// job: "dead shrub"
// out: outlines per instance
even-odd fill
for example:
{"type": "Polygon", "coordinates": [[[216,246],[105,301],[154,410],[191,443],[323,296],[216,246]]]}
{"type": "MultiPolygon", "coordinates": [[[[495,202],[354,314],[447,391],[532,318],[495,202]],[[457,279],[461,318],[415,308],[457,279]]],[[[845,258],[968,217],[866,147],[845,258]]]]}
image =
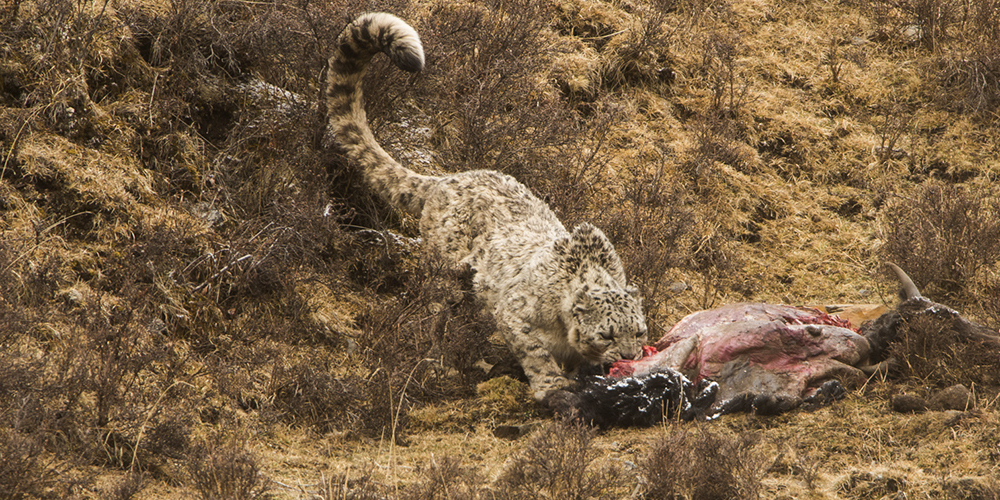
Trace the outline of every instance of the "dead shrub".
{"type": "Polygon", "coordinates": [[[931,52],[923,76],[935,85],[928,91],[934,100],[947,109],[957,112],[971,114],[992,122],[998,118],[995,110],[1000,102],[1000,36],[1000,4],[995,0],[977,0],[959,3],[947,0],[906,0],[902,1],[870,0],[862,3],[862,7],[877,26],[877,41],[906,45],[919,45],[931,52]]]}
{"type": "MultiPolygon", "coordinates": [[[[324,67],[333,42],[346,23],[365,10],[387,9],[407,18],[408,1],[368,2],[357,1],[309,2],[222,3],[199,0],[173,0],[166,12],[140,4],[129,4],[120,12],[133,34],[138,57],[151,68],[171,68],[157,76],[149,102],[147,133],[142,136],[143,162],[163,175],[162,189],[178,197],[193,197],[212,204],[229,216],[248,218],[260,216],[279,199],[297,196],[303,186],[315,186],[309,178],[322,177],[324,165],[330,163],[329,153],[318,147],[322,133],[322,113],[313,105],[318,97],[324,67]],[[307,147],[289,148],[288,144],[301,144],[307,147]]],[[[405,86],[382,74],[380,95],[405,86]]],[[[379,122],[389,101],[373,100],[372,121],[379,122]]],[[[375,78],[386,70],[382,61],[371,72],[375,78]]]]}
{"type": "Polygon", "coordinates": [[[451,456],[446,456],[439,460],[431,456],[431,463],[420,470],[421,479],[413,485],[405,489],[398,497],[402,500],[432,500],[445,498],[451,500],[472,500],[482,498],[479,492],[484,482],[484,478],[475,469],[463,466],[460,460],[451,456]]]}
{"type": "Polygon", "coordinates": [[[645,479],[643,498],[699,500],[739,499],[748,500],[760,498],[762,486],[761,481],[770,464],[756,447],[760,436],[753,434],[743,434],[735,438],[706,428],[673,431],[659,442],[641,464],[640,468],[645,479]]]}
{"type": "Polygon", "coordinates": [[[884,164],[892,160],[899,160],[904,152],[896,146],[901,145],[900,141],[908,134],[912,132],[913,117],[916,112],[911,105],[897,102],[888,101],[879,103],[874,107],[877,119],[872,120],[879,143],[875,148],[874,152],[880,164],[884,164]]]}
{"type": "Polygon", "coordinates": [[[937,74],[928,76],[936,76],[942,91],[936,95],[937,99],[944,102],[947,107],[963,113],[970,113],[991,121],[1000,118],[995,110],[1000,104],[1000,3],[996,0],[974,0],[966,4],[960,9],[954,7],[952,13],[958,26],[954,47],[942,52],[937,61],[937,74]]]}
{"type": "Polygon", "coordinates": [[[494,357],[495,348],[487,339],[495,330],[494,320],[470,291],[469,274],[448,270],[439,263],[427,262],[405,278],[401,293],[385,300],[372,295],[371,306],[356,319],[361,335],[352,340],[359,365],[367,371],[364,376],[337,376],[326,362],[318,359],[287,370],[276,370],[272,390],[276,406],[295,422],[325,429],[353,429],[369,436],[391,435],[401,440],[407,431],[409,409],[416,403],[473,395],[476,386],[486,375],[475,363],[487,357],[494,357]]]}
{"type": "Polygon", "coordinates": [[[154,347],[145,342],[142,329],[136,325],[136,311],[130,307],[116,310],[111,316],[96,314],[88,321],[87,330],[93,354],[94,374],[91,383],[96,399],[96,428],[106,428],[129,397],[129,389],[133,387],[140,373],[161,353],[154,347]]]}
{"type": "MultiPolygon", "coordinates": [[[[511,175],[538,193],[548,193],[549,203],[571,217],[582,208],[580,186],[594,187],[601,164],[594,161],[605,137],[598,131],[588,130],[570,105],[561,101],[554,89],[539,86],[536,68],[548,67],[553,54],[546,49],[552,45],[546,26],[549,16],[542,3],[522,0],[485,5],[457,4],[436,6],[422,29],[426,35],[427,69],[420,75],[421,83],[415,91],[422,107],[432,120],[431,143],[435,145],[441,162],[454,170],[491,169],[511,175]]],[[[602,123],[603,115],[597,115],[595,123],[602,123]]]]}
{"type": "MultiPolygon", "coordinates": [[[[0,360],[0,407],[10,409],[0,413],[0,424],[23,435],[36,436],[55,460],[122,468],[133,466],[139,468],[158,461],[177,439],[183,439],[183,432],[170,433],[165,426],[169,418],[186,419],[183,407],[162,413],[163,406],[153,406],[154,413],[146,413],[154,399],[163,394],[163,401],[170,401],[174,394],[164,393],[184,372],[184,361],[172,348],[150,342],[150,326],[156,324],[144,290],[135,284],[136,276],[115,283],[115,294],[93,289],[81,282],[68,290],[59,302],[50,302],[59,281],[34,278],[29,265],[10,262],[13,272],[27,271],[21,284],[35,283],[41,287],[30,294],[21,293],[0,273],[0,290],[5,290],[3,305],[18,310],[19,323],[11,318],[12,331],[4,331],[0,360]],[[46,355],[38,359],[22,346],[34,344],[45,346],[46,355]],[[145,424],[148,439],[135,442],[145,424]],[[36,296],[50,296],[49,301],[36,302],[36,296]],[[129,297],[136,302],[124,302],[120,297],[129,297]]],[[[53,270],[47,264],[41,267],[45,274],[61,272],[68,264],[50,254],[53,270]]],[[[97,284],[104,278],[116,282],[112,276],[95,276],[92,282],[97,284]]],[[[60,479],[56,484],[63,485],[73,481],[60,479]]],[[[94,265],[87,261],[79,267],[94,265]]]]}
{"type": "Polygon", "coordinates": [[[177,412],[164,416],[161,421],[153,423],[143,436],[139,444],[144,463],[149,462],[155,457],[160,458],[180,459],[184,457],[190,446],[190,425],[187,420],[190,415],[178,410],[177,412]]]}
{"type": "Polygon", "coordinates": [[[272,383],[265,393],[265,399],[273,402],[273,408],[281,414],[286,421],[294,425],[311,427],[320,432],[347,431],[352,437],[390,438],[405,444],[410,422],[409,412],[417,401],[431,399],[420,386],[421,382],[410,372],[400,369],[393,369],[391,365],[382,365],[380,360],[374,360],[375,365],[366,376],[335,374],[329,363],[318,358],[297,363],[290,368],[274,368],[271,377],[272,383]]]}
{"type": "Polygon", "coordinates": [[[364,356],[373,363],[395,374],[400,374],[410,380],[410,392],[425,397],[440,397],[446,394],[457,395],[473,395],[475,385],[483,380],[481,370],[474,366],[476,362],[494,353],[494,348],[487,338],[495,331],[495,322],[490,312],[484,310],[481,303],[471,291],[471,276],[468,271],[454,271],[439,262],[429,261],[419,267],[410,277],[402,294],[376,306],[359,318],[362,334],[358,342],[364,356]],[[447,368],[455,370],[453,377],[446,374],[447,368]]]}
{"type": "Polygon", "coordinates": [[[953,53],[948,57],[940,57],[937,66],[937,72],[932,76],[936,76],[942,90],[935,97],[947,107],[959,112],[972,114],[994,122],[998,117],[996,110],[1000,103],[1000,51],[995,43],[1000,43],[1000,35],[989,44],[979,45],[967,51],[953,53]]]}
{"type": "MultiPolygon", "coordinates": [[[[330,367],[312,360],[297,364],[288,369],[275,368],[272,377],[272,385],[269,394],[277,410],[287,415],[291,421],[297,424],[315,426],[322,432],[337,429],[354,429],[361,428],[374,431],[374,435],[379,435],[384,429],[372,429],[378,419],[370,419],[364,410],[365,406],[376,403],[369,393],[373,382],[359,377],[336,377],[328,371],[330,367]]],[[[375,409],[376,414],[382,413],[391,414],[391,409],[387,407],[375,409]]]]}
{"type": "MultiPolygon", "coordinates": [[[[323,197],[306,196],[306,200],[286,200],[271,207],[265,215],[210,230],[189,218],[148,225],[136,225],[134,241],[104,259],[108,268],[98,283],[103,291],[111,293],[133,286],[148,294],[159,309],[157,318],[163,325],[163,332],[192,339],[198,351],[211,351],[221,347],[216,338],[224,334],[243,346],[263,338],[278,339],[294,343],[306,339],[336,345],[342,340],[307,327],[308,306],[297,293],[296,286],[301,279],[329,282],[333,290],[344,288],[329,276],[343,276],[351,250],[350,241],[337,220],[338,208],[323,197]]],[[[206,211],[222,210],[205,206],[206,211]]]]}
{"type": "MultiPolygon", "coordinates": [[[[644,164],[630,163],[622,176],[624,201],[607,208],[597,222],[604,228],[626,266],[626,273],[639,288],[644,301],[648,321],[654,325],[658,317],[660,302],[671,298],[666,295],[668,269],[688,266],[692,258],[691,252],[690,229],[695,223],[695,216],[690,206],[686,191],[676,181],[666,161],[660,161],[653,170],[644,164]]],[[[650,338],[658,338],[654,331],[650,338]]]]}
{"type": "Polygon", "coordinates": [[[739,59],[744,50],[739,34],[734,29],[720,28],[708,31],[701,41],[701,63],[698,69],[699,76],[704,79],[711,92],[710,103],[705,113],[732,118],[738,117],[749,96],[749,84],[744,69],[740,67],[739,59]]]}
{"type": "Polygon", "coordinates": [[[875,23],[879,41],[906,45],[918,44],[932,51],[948,40],[950,31],[959,19],[959,9],[957,4],[948,0],[867,0],[860,3],[861,7],[875,23]]]}
{"type": "Polygon", "coordinates": [[[722,165],[728,165],[740,171],[750,170],[750,165],[742,150],[742,146],[738,124],[733,120],[715,115],[710,115],[699,119],[694,123],[696,146],[690,151],[686,152],[684,160],[680,163],[679,168],[692,189],[705,198],[712,198],[722,189],[725,177],[719,170],[722,165]]]}
{"type": "Polygon", "coordinates": [[[1000,3],[996,0],[974,0],[964,5],[960,11],[954,13],[959,32],[955,34],[956,41],[946,50],[941,51],[937,58],[936,73],[927,75],[940,84],[940,91],[934,96],[948,108],[963,113],[970,113],[990,121],[1000,118],[996,111],[1000,103],[1000,3]]]}
{"type": "Polygon", "coordinates": [[[741,174],[752,174],[757,167],[741,137],[741,126],[737,120],[720,114],[710,113],[695,120],[695,147],[681,153],[676,168],[682,181],[680,189],[695,194],[691,204],[694,223],[688,226],[689,233],[685,238],[689,246],[681,253],[686,260],[686,267],[700,274],[704,285],[699,307],[711,308],[719,290],[732,289],[749,296],[753,293],[742,280],[743,260],[739,251],[740,239],[750,242],[757,237],[754,217],[770,216],[766,213],[747,215],[735,199],[742,195],[738,186],[745,181],[741,174]],[[700,207],[713,207],[709,211],[700,207]]]}
{"type": "Polygon", "coordinates": [[[143,473],[129,473],[114,483],[112,486],[105,490],[101,498],[107,500],[130,500],[140,493],[144,488],[148,479],[143,473]]]}
{"type": "Polygon", "coordinates": [[[550,423],[536,431],[523,451],[515,457],[495,482],[494,498],[507,499],[534,498],[540,497],[570,499],[621,498],[629,493],[626,476],[620,466],[599,459],[603,454],[591,445],[595,431],[587,427],[565,423],[550,423]]]}
{"type": "Polygon", "coordinates": [[[997,263],[995,242],[1000,240],[1000,213],[997,200],[988,189],[971,188],[934,181],[928,181],[900,197],[891,200],[880,216],[878,236],[884,243],[879,252],[882,259],[895,263],[907,272],[921,291],[929,297],[939,297],[941,301],[955,305],[978,302],[975,297],[981,293],[980,272],[997,263]]]}
{"type": "Polygon", "coordinates": [[[268,485],[260,470],[259,459],[236,443],[217,443],[213,445],[201,447],[187,460],[187,469],[195,490],[203,500],[247,500],[257,498],[266,498],[268,493],[268,485]]]}
{"type": "Polygon", "coordinates": [[[15,429],[1,428],[0,433],[0,487],[6,498],[13,500],[45,498],[49,490],[56,484],[59,471],[51,460],[44,457],[41,441],[36,436],[23,434],[15,429]]]}

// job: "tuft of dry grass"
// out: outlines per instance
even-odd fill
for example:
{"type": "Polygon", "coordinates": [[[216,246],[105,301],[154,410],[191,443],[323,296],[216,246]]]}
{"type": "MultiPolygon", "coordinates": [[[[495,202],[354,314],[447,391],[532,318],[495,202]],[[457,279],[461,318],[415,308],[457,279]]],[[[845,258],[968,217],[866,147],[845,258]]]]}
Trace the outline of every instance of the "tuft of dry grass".
{"type": "Polygon", "coordinates": [[[535,432],[520,454],[514,457],[494,484],[494,494],[496,498],[511,499],[541,496],[552,498],[580,499],[593,498],[619,498],[629,491],[626,475],[619,465],[600,460],[601,453],[592,446],[595,431],[587,427],[566,423],[550,423],[535,432]]]}
{"type": "Polygon", "coordinates": [[[640,466],[645,479],[643,490],[646,498],[682,498],[694,500],[725,499],[755,499],[761,497],[762,487],[761,480],[771,464],[756,446],[761,438],[756,434],[746,434],[736,437],[705,428],[675,430],[656,443],[640,466]]]}
{"type": "Polygon", "coordinates": [[[383,494],[387,488],[373,480],[370,473],[366,473],[358,478],[351,478],[346,474],[339,474],[323,478],[319,485],[318,497],[323,500],[341,500],[345,499],[360,500],[381,500],[387,497],[383,494]]]}
{"type": "Polygon", "coordinates": [[[447,456],[440,459],[431,458],[429,464],[420,471],[421,480],[401,493],[398,498],[402,500],[433,500],[443,498],[459,500],[472,500],[482,498],[480,491],[485,481],[481,474],[473,467],[463,465],[459,459],[451,456],[447,456]]]}
{"type": "Polygon", "coordinates": [[[268,481],[262,476],[258,457],[244,449],[242,445],[234,443],[219,443],[210,447],[199,447],[187,461],[187,468],[195,489],[203,500],[245,500],[268,497],[268,481]]]}
{"type": "Polygon", "coordinates": [[[941,181],[928,181],[897,197],[892,198],[885,208],[879,226],[880,237],[884,242],[879,254],[887,261],[894,262],[908,272],[921,292],[930,297],[939,297],[941,301],[959,306],[980,301],[972,297],[981,297],[988,282],[984,277],[998,261],[994,241],[1000,241],[1000,210],[997,199],[989,188],[949,184],[941,181]]]}

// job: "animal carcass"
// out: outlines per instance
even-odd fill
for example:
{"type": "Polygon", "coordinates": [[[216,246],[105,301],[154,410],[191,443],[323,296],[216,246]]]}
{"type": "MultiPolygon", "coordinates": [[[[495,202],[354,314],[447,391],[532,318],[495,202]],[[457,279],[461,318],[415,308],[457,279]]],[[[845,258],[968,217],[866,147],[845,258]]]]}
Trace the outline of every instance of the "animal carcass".
{"type": "Polygon", "coordinates": [[[994,331],[965,319],[954,310],[923,298],[908,276],[896,266],[889,264],[903,285],[904,300],[895,311],[889,311],[862,326],[813,308],[756,303],[734,304],[711,310],[696,312],[682,319],[656,343],[652,354],[636,361],[624,360],[615,363],[607,376],[592,378],[579,393],[578,416],[599,425],[646,425],[668,415],[683,419],[710,418],[733,411],[750,411],[760,414],[780,413],[805,404],[821,404],[840,398],[845,394],[844,386],[856,387],[874,372],[887,370],[893,363],[886,358],[889,345],[896,339],[900,326],[918,316],[929,316],[942,323],[942,331],[951,330],[958,339],[970,339],[1000,349],[1000,339],[994,331]]]}
{"type": "Polygon", "coordinates": [[[751,411],[762,414],[780,413],[808,402],[830,401],[844,394],[843,383],[852,386],[865,382],[870,348],[867,339],[848,328],[848,322],[815,309],[759,303],[742,303],[694,313],[681,320],[655,344],[656,353],[636,361],[624,360],[615,363],[607,376],[593,379],[580,394],[584,400],[582,417],[599,425],[638,425],[657,420],[656,412],[672,414],[684,419],[715,416],[734,411],[751,411]],[[659,393],[668,380],[675,382],[666,398],[659,393]]]}

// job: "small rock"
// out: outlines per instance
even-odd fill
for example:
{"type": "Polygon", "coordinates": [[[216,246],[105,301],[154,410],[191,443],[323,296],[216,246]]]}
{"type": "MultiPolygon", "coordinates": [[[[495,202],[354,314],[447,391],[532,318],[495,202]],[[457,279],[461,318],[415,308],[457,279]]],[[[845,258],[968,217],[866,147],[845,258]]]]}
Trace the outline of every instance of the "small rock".
{"type": "Polygon", "coordinates": [[[927,402],[921,398],[907,394],[894,395],[891,401],[891,407],[893,411],[900,413],[920,413],[927,410],[927,402]]]}
{"type": "Polygon", "coordinates": [[[149,333],[155,336],[165,336],[168,332],[168,326],[162,319],[158,318],[154,318],[147,327],[149,333]]]}
{"type": "Polygon", "coordinates": [[[540,423],[536,422],[519,425],[499,425],[493,429],[493,434],[495,437],[509,440],[517,439],[530,433],[540,427],[540,423]]]}
{"type": "Polygon", "coordinates": [[[936,410],[952,410],[965,411],[971,409],[975,406],[975,399],[967,387],[961,384],[958,384],[942,390],[933,395],[930,399],[929,406],[936,410]]]}
{"type": "Polygon", "coordinates": [[[947,410],[942,413],[943,420],[942,421],[945,426],[950,427],[955,425],[961,421],[966,415],[966,413],[962,411],[954,410],[947,410]]]}
{"type": "Polygon", "coordinates": [[[204,220],[211,226],[218,226],[225,222],[225,217],[222,212],[215,208],[214,208],[212,204],[207,202],[197,202],[191,208],[191,214],[204,220]]]}
{"type": "Polygon", "coordinates": [[[86,283],[78,283],[70,287],[61,290],[56,293],[56,297],[60,299],[70,306],[75,308],[80,307],[84,307],[91,303],[94,294],[91,288],[86,283]]]}
{"type": "Polygon", "coordinates": [[[924,36],[924,30],[919,24],[910,24],[899,29],[901,36],[910,43],[918,43],[924,36]]]}

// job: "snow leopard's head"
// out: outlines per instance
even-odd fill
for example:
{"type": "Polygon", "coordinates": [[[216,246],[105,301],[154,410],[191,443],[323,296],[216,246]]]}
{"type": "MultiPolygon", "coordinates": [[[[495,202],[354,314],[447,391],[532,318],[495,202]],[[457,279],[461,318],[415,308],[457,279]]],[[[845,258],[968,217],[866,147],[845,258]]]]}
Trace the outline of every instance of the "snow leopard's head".
{"type": "Polygon", "coordinates": [[[627,284],[624,268],[612,244],[601,230],[584,222],[573,229],[573,233],[555,242],[554,251],[558,256],[561,268],[570,284],[571,293],[565,298],[563,316],[567,329],[567,340],[571,347],[584,358],[595,363],[609,363],[622,359],[636,359],[641,356],[643,345],[649,340],[640,297],[636,290],[627,284]]]}
{"type": "Polygon", "coordinates": [[[641,300],[632,289],[595,289],[587,287],[577,292],[570,314],[568,329],[568,340],[584,358],[596,363],[611,363],[620,359],[638,359],[642,353],[642,347],[648,342],[648,331],[643,314],[641,300]]]}

